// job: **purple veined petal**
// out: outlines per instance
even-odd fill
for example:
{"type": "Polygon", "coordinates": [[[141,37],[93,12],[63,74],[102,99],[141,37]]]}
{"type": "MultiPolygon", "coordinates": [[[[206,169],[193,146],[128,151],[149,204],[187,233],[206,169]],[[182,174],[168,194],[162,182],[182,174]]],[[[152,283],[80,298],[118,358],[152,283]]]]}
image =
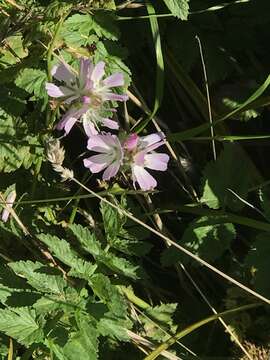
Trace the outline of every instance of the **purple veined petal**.
{"type": "Polygon", "coordinates": [[[106,100],[115,101],[119,101],[123,102],[128,100],[128,96],[126,95],[121,95],[109,92],[105,92],[107,93],[102,94],[102,97],[104,101],[106,100]]]}
{"type": "Polygon", "coordinates": [[[94,124],[90,121],[86,119],[83,119],[83,127],[86,134],[89,138],[93,136],[98,134],[98,132],[95,128],[94,124]]]}
{"type": "Polygon", "coordinates": [[[16,191],[14,190],[12,190],[8,195],[6,199],[6,207],[3,211],[1,217],[1,218],[3,222],[7,222],[10,213],[11,212],[7,209],[12,208],[14,202],[16,198],[16,191]]]}
{"type": "Polygon", "coordinates": [[[115,162],[108,166],[106,170],[104,172],[102,178],[104,180],[108,180],[116,175],[119,170],[120,166],[120,162],[116,161],[115,162]]]}
{"type": "Polygon", "coordinates": [[[119,129],[119,123],[118,125],[117,121],[112,120],[108,118],[103,118],[102,120],[102,124],[106,127],[112,129],[119,129]]]}
{"type": "Polygon", "coordinates": [[[131,134],[130,134],[124,143],[124,147],[128,150],[130,151],[134,150],[137,146],[139,138],[137,134],[135,133],[131,134]]]}
{"type": "Polygon", "coordinates": [[[81,89],[82,88],[88,88],[89,86],[90,75],[92,72],[94,67],[90,59],[83,57],[80,60],[79,80],[79,81],[81,89]]]}
{"type": "Polygon", "coordinates": [[[105,135],[96,135],[91,137],[90,137],[88,141],[87,148],[90,150],[103,153],[108,153],[106,152],[110,151],[110,147],[107,143],[107,139],[105,135]]]}
{"type": "Polygon", "coordinates": [[[94,68],[91,74],[91,79],[94,83],[98,83],[104,75],[105,73],[105,69],[104,71],[105,66],[105,62],[101,61],[94,67],[94,68]]]}
{"type": "Polygon", "coordinates": [[[141,189],[145,191],[148,190],[155,188],[157,185],[157,183],[153,176],[148,173],[142,166],[134,165],[132,167],[132,171],[133,183],[134,185],[137,181],[141,189]]]}
{"type": "Polygon", "coordinates": [[[124,84],[124,78],[122,73],[115,73],[108,77],[103,80],[103,84],[107,87],[109,88],[114,87],[123,86],[124,84]]]}
{"type": "Polygon", "coordinates": [[[154,153],[150,154],[146,154],[145,157],[145,164],[144,166],[150,169],[162,171],[166,171],[169,159],[169,157],[167,154],[163,153],[154,153]]]}
{"type": "Polygon", "coordinates": [[[66,63],[62,62],[61,64],[57,65],[54,66],[51,71],[52,76],[56,79],[64,82],[68,85],[70,85],[76,82],[76,77],[74,73],[72,71],[70,66],[66,63]]]}
{"type": "Polygon", "coordinates": [[[144,166],[145,162],[145,151],[141,151],[137,153],[133,156],[134,165],[135,164],[139,166],[144,166]]]}
{"type": "Polygon", "coordinates": [[[111,160],[113,160],[110,154],[104,153],[99,153],[101,154],[94,155],[89,158],[89,161],[90,159],[92,163],[97,164],[106,164],[106,166],[109,166],[113,161],[111,160]]]}
{"type": "Polygon", "coordinates": [[[83,114],[87,110],[82,107],[83,108],[77,109],[71,109],[65,114],[57,125],[57,127],[56,125],[57,130],[65,130],[65,134],[67,135],[70,131],[76,122],[83,114]]]}
{"type": "Polygon", "coordinates": [[[100,172],[106,168],[107,166],[107,164],[106,163],[100,164],[92,162],[91,157],[84,159],[83,162],[85,167],[89,168],[89,169],[92,173],[96,173],[100,172]]]}
{"type": "Polygon", "coordinates": [[[50,97],[58,98],[59,97],[64,97],[65,95],[65,94],[61,88],[52,83],[46,83],[45,87],[47,92],[50,97]]]}
{"type": "Polygon", "coordinates": [[[149,134],[151,135],[144,136],[140,138],[140,143],[143,148],[145,148],[156,143],[161,142],[159,141],[164,141],[165,137],[166,136],[162,133],[164,132],[156,132],[158,133],[149,134]]]}

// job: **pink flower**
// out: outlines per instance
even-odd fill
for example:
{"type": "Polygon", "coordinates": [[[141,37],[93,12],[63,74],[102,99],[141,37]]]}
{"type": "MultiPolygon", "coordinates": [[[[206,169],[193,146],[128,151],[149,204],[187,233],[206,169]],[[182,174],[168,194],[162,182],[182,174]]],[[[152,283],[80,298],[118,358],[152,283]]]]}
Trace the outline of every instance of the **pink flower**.
{"type": "Polygon", "coordinates": [[[58,86],[52,83],[47,83],[46,88],[48,95],[54,98],[58,98],[66,104],[73,104],[69,110],[63,117],[57,125],[57,129],[61,130],[64,129],[67,135],[76,122],[82,117],[84,124],[88,125],[92,130],[91,134],[94,135],[99,130],[99,126],[103,126],[112,129],[118,129],[119,127],[117,122],[108,118],[103,115],[105,111],[112,111],[106,104],[107,101],[125,101],[129,98],[125,95],[114,94],[111,90],[112,88],[124,85],[124,78],[122,73],[116,73],[104,79],[105,71],[105,63],[101,60],[95,67],[89,58],[81,58],[80,63],[79,74],[76,74],[69,65],[63,62],[59,65],[54,66],[52,70],[52,76],[61,84],[58,86]]]}
{"type": "Polygon", "coordinates": [[[14,190],[12,190],[8,195],[6,199],[6,207],[3,211],[1,217],[1,218],[3,222],[7,222],[7,221],[9,217],[10,213],[9,209],[12,208],[13,205],[16,198],[16,191],[14,190]]]}
{"type": "Polygon", "coordinates": [[[84,166],[90,169],[91,173],[98,173],[105,170],[102,176],[103,180],[108,180],[116,175],[119,170],[121,164],[123,160],[123,152],[121,144],[117,136],[108,133],[106,134],[101,134],[95,135],[90,137],[88,141],[87,148],[90,150],[99,153],[84,160],[84,166]]]}
{"type": "Polygon", "coordinates": [[[169,156],[164,153],[156,153],[152,151],[161,146],[165,143],[165,138],[164,134],[160,132],[139,138],[137,134],[131,134],[123,145],[131,154],[132,158],[131,166],[133,182],[134,188],[137,181],[142,190],[149,190],[154,188],[158,185],[154,177],[144,168],[161,171],[165,171],[169,160],[169,156]]]}

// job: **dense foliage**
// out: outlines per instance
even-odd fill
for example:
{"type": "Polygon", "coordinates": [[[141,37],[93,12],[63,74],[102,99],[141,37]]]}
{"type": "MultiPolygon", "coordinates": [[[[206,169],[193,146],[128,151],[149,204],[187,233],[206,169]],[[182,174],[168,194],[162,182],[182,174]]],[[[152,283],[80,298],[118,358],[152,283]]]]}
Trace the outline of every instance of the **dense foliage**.
{"type": "Polygon", "coordinates": [[[0,197],[1,207],[0,234],[0,359],[16,360],[39,359],[47,360],[142,359],[269,359],[270,335],[269,314],[270,296],[269,267],[270,245],[270,175],[267,156],[269,137],[269,65],[268,36],[270,21],[270,4],[268,0],[207,1],[195,0],[159,0],[152,2],[140,0],[15,0],[0,0],[0,197]]]}

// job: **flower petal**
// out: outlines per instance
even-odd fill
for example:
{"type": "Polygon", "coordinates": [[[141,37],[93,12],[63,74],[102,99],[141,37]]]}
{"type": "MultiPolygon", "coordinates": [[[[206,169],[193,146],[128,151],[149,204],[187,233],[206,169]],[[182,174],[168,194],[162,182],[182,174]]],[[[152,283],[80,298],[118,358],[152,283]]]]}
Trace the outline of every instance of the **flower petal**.
{"type": "Polygon", "coordinates": [[[124,147],[130,151],[134,150],[137,146],[139,139],[138,135],[135,133],[131,133],[133,134],[130,134],[124,143],[124,147]]]}
{"type": "Polygon", "coordinates": [[[95,163],[91,161],[92,157],[90,157],[83,160],[83,162],[85,167],[89,168],[89,169],[92,173],[96,173],[100,172],[106,168],[107,166],[107,164],[105,163],[99,164],[101,163],[95,163]]]}
{"type": "Polygon", "coordinates": [[[90,150],[103,153],[106,153],[110,151],[110,147],[108,143],[107,144],[107,139],[105,135],[96,135],[91,137],[90,137],[88,141],[87,148],[90,150]]]}
{"type": "Polygon", "coordinates": [[[144,158],[145,159],[145,163],[144,166],[151,169],[156,170],[163,171],[167,170],[167,165],[169,160],[169,156],[167,154],[161,153],[153,153],[151,154],[146,154],[144,158]]]}
{"type": "Polygon", "coordinates": [[[56,84],[50,83],[46,83],[45,87],[49,96],[55,98],[62,97],[66,96],[65,91],[63,91],[65,88],[54,85],[56,84]]]}
{"type": "Polygon", "coordinates": [[[68,134],[76,122],[83,114],[83,113],[87,111],[87,109],[83,107],[79,109],[71,109],[65,114],[57,125],[56,128],[59,130],[65,130],[66,135],[68,134]]]}
{"type": "Polygon", "coordinates": [[[83,126],[86,134],[89,138],[93,136],[98,134],[98,132],[95,128],[94,124],[90,121],[89,120],[84,118],[83,121],[83,126]]]}
{"type": "Polygon", "coordinates": [[[126,101],[128,100],[128,96],[126,95],[121,95],[110,92],[106,92],[102,94],[102,97],[105,102],[105,100],[116,101],[126,101]]]}
{"type": "Polygon", "coordinates": [[[105,66],[105,62],[101,61],[94,67],[94,68],[91,75],[91,80],[92,80],[96,83],[98,83],[104,75],[105,73],[105,69],[104,71],[105,66]]]}
{"type": "Polygon", "coordinates": [[[80,86],[81,88],[85,88],[89,83],[90,75],[92,73],[93,69],[93,65],[90,59],[85,57],[82,57],[80,60],[79,80],[80,86]]]}
{"type": "Polygon", "coordinates": [[[117,121],[112,120],[108,118],[103,118],[102,121],[102,125],[108,128],[113,129],[119,129],[119,123],[118,125],[117,121]]]}
{"type": "Polygon", "coordinates": [[[157,186],[157,182],[156,181],[142,166],[134,165],[132,167],[132,173],[134,188],[135,186],[135,182],[138,182],[139,185],[142,190],[149,190],[154,188],[157,186]]]}
{"type": "Polygon", "coordinates": [[[71,67],[67,64],[63,62],[61,64],[57,65],[54,66],[51,71],[52,76],[56,79],[64,82],[68,85],[70,85],[74,83],[76,83],[76,77],[74,73],[72,72],[71,67]]]}
{"type": "Polygon", "coordinates": [[[122,86],[124,85],[124,78],[122,73],[115,73],[103,80],[103,84],[107,87],[109,88],[113,87],[122,86]]]}
{"type": "Polygon", "coordinates": [[[142,147],[145,148],[149,146],[157,143],[161,141],[164,141],[165,137],[165,135],[161,132],[157,132],[159,133],[154,133],[140,138],[140,142],[142,147]]]}
{"type": "Polygon", "coordinates": [[[107,168],[104,172],[102,177],[104,181],[105,180],[108,180],[116,175],[120,167],[120,162],[116,161],[109,166],[107,168]]]}

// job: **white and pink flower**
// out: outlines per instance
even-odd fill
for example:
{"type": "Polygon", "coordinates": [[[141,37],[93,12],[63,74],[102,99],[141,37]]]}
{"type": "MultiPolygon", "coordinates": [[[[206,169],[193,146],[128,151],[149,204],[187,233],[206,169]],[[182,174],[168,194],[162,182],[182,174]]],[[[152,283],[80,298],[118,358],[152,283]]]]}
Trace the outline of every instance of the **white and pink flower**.
{"type": "Polygon", "coordinates": [[[123,150],[120,142],[117,136],[108,133],[106,134],[101,134],[95,135],[90,137],[88,141],[87,148],[92,151],[99,153],[84,160],[84,166],[88,168],[93,173],[98,173],[105,170],[102,176],[103,180],[108,180],[116,175],[118,172],[123,160],[123,150]]]}
{"type": "Polygon", "coordinates": [[[151,190],[157,186],[157,182],[155,179],[146,169],[162,171],[166,171],[169,158],[168,154],[152,152],[157,148],[161,146],[165,143],[165,138],[163,133],[155,133],[147,136],[140,137],[136,134],[131,134],[122,145],[119,140],[115,135],[107,134],[100,134],[90,137],[88,141],[88,149],[99,153],[84,160],[84,165],[93,173],[97,173],[105,170],[103,174],[103,180],[108,180],[116,175],[122,166],[122,169],[130,168],[134,187],[136,187],[136,182],[142,190],[151,190]]]}
{"type": "Polygon", "coordinates": [[[124,85],[124,78],[122,73],[116,73],[104,79],[105,71],[105,63],[101,60],[95,67],[89,58],[81,58],[80,63],[79,74],[76,74],[74,70],[67,64],[63,62],[53,67],[52,72],[52,76],[58,81],[60,85],[56,85],[52,83],[47,83],[46,88],[48,95],[52,97],[60,100],[65,104],[71,104],[71,107],[57,125],[57,129],[64,130],[67,135],[74,125],[79,119],[83,118],[84,124],[88,124],[92,130],[91,134],[94,135],[98,132],[99,127],[106,127],[112,129],[118,129],[120,125],[115,121],[103,116],[104,112],[111,111],[106,104],[107,101],[125,101],[128,99],[127,95],[120,95],[115,93],[110,89],[124,85]]]}
{"type": "Polygon", "coordinates": [[[169,156],[164,153],[156,153],[152,151],[165,144],[165,137],[163,133],[160,132],[139,138],[137,134],[131,134],[128,138],[124,144],[124,146],[131,155],[132,156],[131,169],[132,173],[133,185],[135,187],[137,182],[142,190],[149,190],[154,188],[157,186],[157,182],[155,179],[145,168],[153,170],[163,171],[167,171],[167,165],[169,160],[169,156]]]}

